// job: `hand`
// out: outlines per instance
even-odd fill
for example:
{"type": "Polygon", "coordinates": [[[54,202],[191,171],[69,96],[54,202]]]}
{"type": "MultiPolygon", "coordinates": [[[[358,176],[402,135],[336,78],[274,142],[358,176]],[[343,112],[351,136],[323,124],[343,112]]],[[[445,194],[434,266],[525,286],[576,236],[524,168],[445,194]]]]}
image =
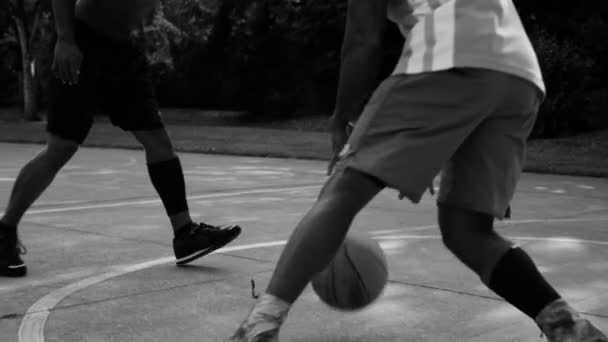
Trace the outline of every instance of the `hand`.
{"type": "Polygon", "coordinates": [[[79,82],[80,69],[83,57],[80,49],[74,41],[63,40],[59,39],[55,46],[52,70],[56,77],[64,83],[71,85],[75,84],[79,82]]]}
{"type": "Polygon", "coordinates": [[[340,153],[343,149],[355,125],[346,121],[338,120],[335,114],[330,118],[330,130],[332,146],[332,157],[329,163],[327,171],[327,175],[331,175],[335,166],[335,165],[340,158],[340,153]]]}

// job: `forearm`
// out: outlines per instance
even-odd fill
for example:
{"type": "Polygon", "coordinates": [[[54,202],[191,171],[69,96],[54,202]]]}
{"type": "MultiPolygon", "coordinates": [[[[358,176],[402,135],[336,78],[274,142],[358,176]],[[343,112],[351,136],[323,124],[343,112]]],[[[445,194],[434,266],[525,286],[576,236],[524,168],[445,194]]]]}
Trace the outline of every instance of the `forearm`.
{"type": "Polygon", "coordinates": [[[361,114],[364,108],[372,94],[381,81],[380,74],[382,57],[383,57],[382,45],[378,42],[371,42],[351,47],[344,51],[340,69],[339,81],[334,115],[336,120],[343,123],[350,122],[355,122],[361,114]]]}
{"type": "Polygon", "coordinates": [[[76,0],[52,0],[53,11],[57,36],[59,40],[74,41],[74,26],[75,8],[76,0]]]}

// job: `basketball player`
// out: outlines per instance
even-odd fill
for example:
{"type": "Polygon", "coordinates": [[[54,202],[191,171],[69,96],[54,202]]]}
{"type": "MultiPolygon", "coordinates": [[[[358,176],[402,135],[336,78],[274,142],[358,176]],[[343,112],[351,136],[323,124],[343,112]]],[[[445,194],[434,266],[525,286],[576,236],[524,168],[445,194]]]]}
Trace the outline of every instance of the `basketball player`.
{"type": "Polygon", "coordinates": [[[47,128],[48,136],[46,148],[22,168],[14,185],[6,211],[0,220],[0,275],[14,277],[26,276],[26,266],[20,256],[23,252],[17,236],[17,226],[25,212],[50,184],[60,169],[70,160],[86,137],[93,122],[93,103],[100,105],[109,115],[113,124],[132,133],[145,149],[148,172],[152,183],[159,195],[170,219],[175,235],[173,244],[177,265],[186,264],[227,244],[240,234],[241,228],[235,225],[220,227],[193,222],[188,209],[184,177],[181,164],[161,119],[146,58],[140,49],[130,40],[130,33],[155,11],[160,0],[52,0],[57,34],[53,64],[54,76],[50,83],[51,94],[47,128]]]}
{"type": "Polygon", "coordinates": [[[498,234],[493,227],[494,220],[505,217],[522,169],[526,142],[535,121],[538,109],[545,96],[545,87],[536,55],[511,0],[349,0],[336,108],[331,122],[334,152],[340,151],[337,164],[315,204],[297,226],[283,251],[266,292],[255,305],[248,316],[228,341],[235,342],[277,341],[280,328],[291,306],[315,274],[323,270],[337,251],[357,213],[386,186],[394,189],[416,204],[439,172],[443,169],[438,199],[438,220],[444,244],[461,261],[476,273],[487,286],[536,322],[550,342],[608,342],[607,337],[569,306],[539,272],[533,261],[523,249],[498,234]],[[392,75],[378,84],[379,66],[387,17],[398,26],[406,38],[404,49],[392,75]]]}

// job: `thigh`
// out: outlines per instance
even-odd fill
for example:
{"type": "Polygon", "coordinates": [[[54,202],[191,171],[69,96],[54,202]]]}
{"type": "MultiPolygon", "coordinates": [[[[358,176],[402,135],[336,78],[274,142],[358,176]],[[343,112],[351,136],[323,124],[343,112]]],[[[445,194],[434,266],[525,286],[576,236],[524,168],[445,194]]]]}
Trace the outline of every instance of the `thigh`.
{"type": "Polygon", "coordinates": [[[81,144],[86,138],[93,123],[93,107],[94,99],[92,86],[95,85],[95,74],[88,62],[83,61],[79,83],[72,85],[65,84],[55,76],[51,76],[49,87],[49,104],[47,118],[47,131],[52,134],[81,144]]]}
{"type": "Polygon", "coordinates": [[[148,163],[152,163],[164,161],[172,159],[176,157],[171,140],[167,131],[163,128],[152,130],[143,130],[131,131],[135,137],[143,146],[146,152],[147,160],[148,163]]]}
{"type": "Polygon", "coordinates": [[[371,201],[385,186],[377,179],[371,176],[352,169],[346,169],[332,173],[323,187],[318,197],[318,202],[331,201],[337,202],[342,207],[352,208],[357,212],[371,201]]]}
{"type": "Polygon", "coordinates": [[[504,218],[514,194],[524,164],[526,143],[535,121],[540,99],[539,93],[531,83],[505,75],[503,82],[505,86],[501,100],[493,113],[479,125],[458,149],[446,165],[442,177],[438,202],[488,214],[500,219],[504,218]]]}
{"type": "Polygon", "coordinates": [[[142,53],[128,46],[124,51],[119,52],[114,61],[106,66],[106,75],[104,76],[103,109],[109,116],[113,124],[127,131],[133,131],[156,130],[164,127],[160,116],[159,106],[156,97],[154,85],[146,58],[142,53]]]}

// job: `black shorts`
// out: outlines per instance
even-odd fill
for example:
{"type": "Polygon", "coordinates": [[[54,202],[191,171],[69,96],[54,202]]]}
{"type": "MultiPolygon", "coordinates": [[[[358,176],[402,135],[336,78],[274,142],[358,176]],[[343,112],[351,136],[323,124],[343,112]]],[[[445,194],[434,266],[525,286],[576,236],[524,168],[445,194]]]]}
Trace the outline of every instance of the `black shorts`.
{"type": "Polygon", "coordinates": [[[94,31],[78,20],[75,24],[75,33],[76,41],[83,55],[79,83],[74,85],[63,84],[56,76],[51,76],[47,131],[60,137],[82,143],[85,139],[94,121],[94,114],[99,111],[109,116],[113,124],[127,131],[159,129],[163,126],[147,60],[143,53],[131,42],[114,40],[94,31]]]}

